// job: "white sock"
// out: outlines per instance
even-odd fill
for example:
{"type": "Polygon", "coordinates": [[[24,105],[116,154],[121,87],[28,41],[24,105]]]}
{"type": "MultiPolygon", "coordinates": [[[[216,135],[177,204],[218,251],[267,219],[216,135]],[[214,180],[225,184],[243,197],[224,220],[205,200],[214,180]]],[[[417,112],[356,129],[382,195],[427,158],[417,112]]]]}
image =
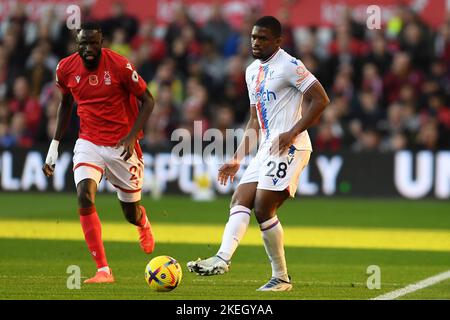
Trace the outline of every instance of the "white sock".
{"type": "Polygon", "coordinates": [[[272,271],[272,277],[278,278],[285,281],[289,281],[285,257],[284,246],[284,231],[276,215],[274,217],[260,224],[261,233],[264,243],[265,249],[271,263],[272,271]]]}
{"type": "Polygon", "coordinates": [[[111,274],[111,271],[109,267],[107,266],[101,268],[100,269],[99,267],[98,272],[103,271],[109,273],[107,274],[111,274]]]}
{"type": "Polygon", "coordinates": [[[222,239],[221,247],[217,253],[220,257],[226,260],[230,260],[234,253],[240,242],[244,236],[248,228],[249,223],[251,214],[251,210],[249,208],[239,205],[230,208],[230,214],[228,222],[225,227],[222,239]]]}

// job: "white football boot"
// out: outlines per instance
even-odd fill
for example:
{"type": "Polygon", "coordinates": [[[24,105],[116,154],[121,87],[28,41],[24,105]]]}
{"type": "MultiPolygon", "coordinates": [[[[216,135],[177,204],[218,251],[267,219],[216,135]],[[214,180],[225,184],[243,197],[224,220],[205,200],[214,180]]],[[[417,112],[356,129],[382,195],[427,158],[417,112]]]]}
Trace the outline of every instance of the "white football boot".
{"type": "Polygon", "coordinates": [[[199,275],[205,276],[214,275],[220,275],[225,273],[229,271],[229,266],[231,262],[225,260],[218,256],[214,256],[203,260],[199,258],[195,261],[191,261],[187,263],[187,267],[190,272],[193,272],[199,275]]]}
{"type": "Polygon", "coordinates": [[[285,281],[278,278],[272,278],[264,285],[257,289],[257,291],[290,291],[292,288],[291,278],[289,276],[289,282],[285,281]]]}

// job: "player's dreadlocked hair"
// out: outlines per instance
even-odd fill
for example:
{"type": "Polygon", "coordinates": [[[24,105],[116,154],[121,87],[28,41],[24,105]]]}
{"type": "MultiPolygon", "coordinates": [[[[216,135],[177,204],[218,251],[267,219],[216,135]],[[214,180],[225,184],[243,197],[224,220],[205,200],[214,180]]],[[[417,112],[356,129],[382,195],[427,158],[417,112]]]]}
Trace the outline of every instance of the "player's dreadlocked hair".
{"type": "Polygon", "coordinates": [[[102,33],[101,26],[96,22],[87,21],[82,23],[79,29],[77,29],[77,32],[79,32],[82,30],[95,30],[101,33],[102,33]]]}
{"type": "Polygon", "coordinates": [[[282,32],[282,29],[281,24],[278,19],[272,16],[265,16],[260,18],[255,22],[254,26],[263,27],[271,30],[272,34],[276,37],[280,37],[282,32]]]}

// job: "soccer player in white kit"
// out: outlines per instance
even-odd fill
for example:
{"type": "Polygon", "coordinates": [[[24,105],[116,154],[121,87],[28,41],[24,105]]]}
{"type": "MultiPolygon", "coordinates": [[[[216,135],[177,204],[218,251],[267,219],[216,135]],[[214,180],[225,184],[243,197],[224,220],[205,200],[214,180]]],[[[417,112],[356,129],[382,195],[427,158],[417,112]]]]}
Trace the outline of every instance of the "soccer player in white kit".
{"type": "Polygon", "coordinates": [[[246,80],[249,93],[251,115],[242,141],[233,158],[219,169],[218,179],[223,185],[232,180],[240,167],[240,162],[257,144],[256,132],[258,132],[260,143],[258,151],[246,170],[231,200],[229,220],[225,227],[220,248],[215,256],[202,260],[191,261],[187,263],[189,271],[202,275],[216,275],[228,272],[232,256],[248,228],[252,209],[259,224],[266,251],[272,266],[272,277],[266,284],[260,287],[258,291],[287,291],[293,288],[287,269],[284,250],[284,232],[276,213],[277,208],[281,206],[287,198],[295,196],[300,174],[308,163],[312,149],[310,139],[306,130],[316,122],[330,101],[320,82],[308,71],[300,60],[290,55],[280,48],[281,40],[281,23],[273,16],[266,16],[257,20],[253,27],[251,37],[252,53],[255,60],[246,70],[246,80]],[[312,101],[302,117],[302,107],[303,96],[312,101]]]}

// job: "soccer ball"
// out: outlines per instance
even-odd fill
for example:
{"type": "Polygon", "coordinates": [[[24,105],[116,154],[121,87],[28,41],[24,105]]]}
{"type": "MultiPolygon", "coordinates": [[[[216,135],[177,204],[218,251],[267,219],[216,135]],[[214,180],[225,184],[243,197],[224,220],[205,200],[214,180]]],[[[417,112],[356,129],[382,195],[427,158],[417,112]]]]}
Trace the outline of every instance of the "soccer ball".
{"type": "Polygon", "coordinates": [[[147,265],[145,269],[145,279],[148,284],[153,290],[161,292],[162,291],[170,291],[176,288],[180,284],[182,277],[182,270],[180,264],[176,260],[169,256],[157,256],[150,261],[147,265]]]}

